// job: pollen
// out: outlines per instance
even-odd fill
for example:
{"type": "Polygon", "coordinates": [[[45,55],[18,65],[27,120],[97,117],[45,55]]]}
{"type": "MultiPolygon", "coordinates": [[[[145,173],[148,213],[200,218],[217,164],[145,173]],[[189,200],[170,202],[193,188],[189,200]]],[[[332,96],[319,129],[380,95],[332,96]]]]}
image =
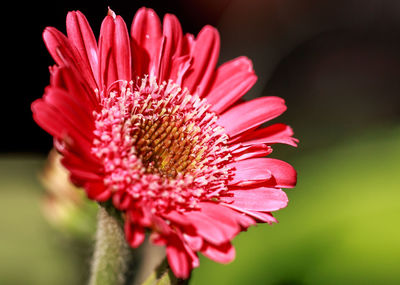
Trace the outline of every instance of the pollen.
{"type": "Polygon", "coordinates": [[[190,95],[187,90],[172,82],[157,83],[156,79],[145,76],[134,81],[117,81],[101,94],[97,92],[102,108],[95,113],[95,135],[92,151],[103,163],[105,175],[104,183],[114,192],[123,191],[129,193],[133,199],[148,204],[153,211],[166,211],[166,207],[181,210],[196,208],[197,202],[205,200],[216,200],[221,192],[225,191],[230,169],[226,166],[231,157],[227,145],[228,137],[222,128],[216,124],[218,116],[208,110],[209,106],[206,100],[190,95]]]}
{"type": "Polygon", "coordinates": [[[183,174],[195,168],[200,161],[204,153],[202,148],[196,145],[199,138],[200,128],[185,124],[184,120],[178,116],[170,115],[165,115],[157,119],[151,119],[135,118],[134,124],[138,124],[138,129],[134,130],[133,140],[138,156],[146,170],[146,173],[157,173],[161,176],[175,178],[179,172],[183,174]]]}

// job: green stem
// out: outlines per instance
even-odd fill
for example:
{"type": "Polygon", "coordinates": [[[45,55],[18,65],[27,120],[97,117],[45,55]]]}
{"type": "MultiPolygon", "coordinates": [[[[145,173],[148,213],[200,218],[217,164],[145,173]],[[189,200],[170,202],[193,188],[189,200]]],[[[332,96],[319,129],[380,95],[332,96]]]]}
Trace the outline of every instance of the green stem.
{"type": "Polygon", "coordinates": [[[98,214],[98,222],[96,236],[96,244],[92,262],[91,275],[89,285],[123,285],[126,281],[126,276],[128,272],[130,263],[132,259],[131,249],[125,240],[124,233],[121,223],[116,214],[112,214],[103,207],[100,206],[98,214]]]}

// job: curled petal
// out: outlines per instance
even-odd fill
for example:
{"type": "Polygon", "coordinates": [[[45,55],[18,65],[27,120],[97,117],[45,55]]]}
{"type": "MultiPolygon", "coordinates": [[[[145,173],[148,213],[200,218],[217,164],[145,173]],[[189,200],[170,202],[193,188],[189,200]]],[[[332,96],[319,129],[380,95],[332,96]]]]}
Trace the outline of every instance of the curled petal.
{"type": "Polygon", "coordinates": [[[231,262],[235,257],[236,252],[234,247],[232,246],[230,242],[228,242],[221,245],[216,246],[211,244],[206,243],[203,247],[201,251],[202,254],[211,259],[217,262],[226,264],[227,263],[231,262]]]}
{"type": "Polygon", "coordinates": [[[221,115],[218,121],[218,124],[224,127],[225,131],[232,137],[250,129],[254,128],[282,114],[286,109],[284,100],[278,97],[271,96],[269,97],[261,97],[235,106],[229,109],[221,115]]]}
{"type": "Polygon", "coordinates": [[[277,123],[270,126],[253,131],[249,131],[242,134],[230,142],[236,142],[240,141],[241,144],[246,145],[251,145],[263,143],[271,145],[277,143],[287,144],[293,146],[297,147],[298,139],[291,137],[293,136],[293,132],[292,128],[286,125],[281,123],[277,123]]]}
{"type": "Polygon", "coordinates": [[[230,185],[234,185],[241,186],[262,182],[271,179],[272,175],[270,170],[267,167],[269,163],[262,158],[252,158],[254,159],[249,159],[236,162],[230,164],[230,167],[235,170],[231,180],[229,182],[230,185]]]}
{"type": "Polygon", "coordinates": [[[265,158],[265,164],[268,169],[272,174],[273,178],[270,182],[273,187],[282,188],[292,188],[296,185],[297,179],[297,174],[295,169],[288,163],[281,160],[269,158],[265,158]]]}

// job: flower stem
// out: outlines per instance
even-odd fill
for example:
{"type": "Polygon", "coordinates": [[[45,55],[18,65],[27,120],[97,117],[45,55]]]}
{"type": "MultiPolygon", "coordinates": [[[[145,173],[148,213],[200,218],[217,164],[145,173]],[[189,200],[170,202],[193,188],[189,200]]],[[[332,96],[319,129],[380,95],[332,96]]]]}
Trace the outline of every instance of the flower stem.
{"type": "Polygon", "coordinates": [[[96,243],[92,263],[91,274],[89,282],[89,285],[121,285],[125,284],[127,277],[126,277],[132,258],[131,249],[125,240],[124,233],[121,222],[113,211],[107,211],[104,207],[100,206],[98,214],[98,220],[96,236],[96,243]]]}

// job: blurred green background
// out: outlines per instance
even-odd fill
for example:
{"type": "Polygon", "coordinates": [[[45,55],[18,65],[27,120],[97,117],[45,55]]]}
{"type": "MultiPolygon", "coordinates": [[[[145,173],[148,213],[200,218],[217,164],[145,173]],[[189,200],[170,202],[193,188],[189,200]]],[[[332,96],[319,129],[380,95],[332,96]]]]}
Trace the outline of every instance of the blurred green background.
{"type": "MultiPolygon", "coordinates": [[[[234,242],[237,252],[236,260],[228,265],[217,264],[205,258],[201,258],[201,266],[193,272],[192,284],[280,284],[400,284],[398,268],[400,263],[399,192],[400,126],[375,128],[339,144],[315,151],[300,151],[287,153],[288,160],[298,169],[299,179],[297,188],[287,191],[290,199],[290,205],[276,214],[280,222],[272,226],[259,225],[238,236],[234,242]]],[[[0,284],[12,285],[23,284],[85,284],[86,271],[90,263],[90,247],[88,243],[80,242],[53,228],[45,221],[40,208],[44,192],[36,177],[43,166],[43,157],[3,157],[0,161],[0,178],[2,191],[0,209],[0,253],[0,284]]]]}
{"type": "MultiPolygon", "coordinates": [[[[287,191],[290,200],[289,207],[276,213],[279,223],[271,226],[260,224],[239,235],[234,241],[237,254],[236,261],[224,266],[201,257],[201,266],[193,271],[191,285],[230,284],[301,285],[326,284],[400,284],[400,228],[400,2],[391,0],[301,1],[269,0],[214,0],[192,1],[174,0],[167,5],[153,1],[113,1],[112,8],[124,17],[128,25],[135,11],[142,5],[153,7],[161,16],[167,12],[177,14],[186,32],[197,33],[204,24],[216,25],[221,34],[221,62],[244,54],[253,60],[259,80],[245,99],[269,95],[279,96],[287,100],[288,112],[273,121],[291,125],[300,141],[299,147],[275,146],[272,156],[290,162],[298,170],[298,186],[287,191]]],[[[65,32],[65,14],[72,9],[83,10],[97,34],[108,3],[73,1],[50,2],[46,10],[34,3],[22,11],[17,6],[7,10],[19,10],[19,16],[26,29],[24,38],[12,28],[10,36],[15,46],[26,47],[26,41],[35,47],[18,54],[7,75],[12,75],[7,81],[2,111],[3,133],[0,144],[0,285],[43,284],[86,284],[93,240],[96,205],[87,202],[82,210],[75,209],[60,225],[50,223],[43,210],[45,191],[39,180],[45,164],[46,156],[52,145],[51,137],[33,123],[29,106],[33,100],[40,97],[49,80],[47,67],[53,63],[40,38],[45,26],[54,26],[65,32]],[[14,89],[21,84],[21,65],[24,69],[24,83],[29,89],[14,89]]]]}

